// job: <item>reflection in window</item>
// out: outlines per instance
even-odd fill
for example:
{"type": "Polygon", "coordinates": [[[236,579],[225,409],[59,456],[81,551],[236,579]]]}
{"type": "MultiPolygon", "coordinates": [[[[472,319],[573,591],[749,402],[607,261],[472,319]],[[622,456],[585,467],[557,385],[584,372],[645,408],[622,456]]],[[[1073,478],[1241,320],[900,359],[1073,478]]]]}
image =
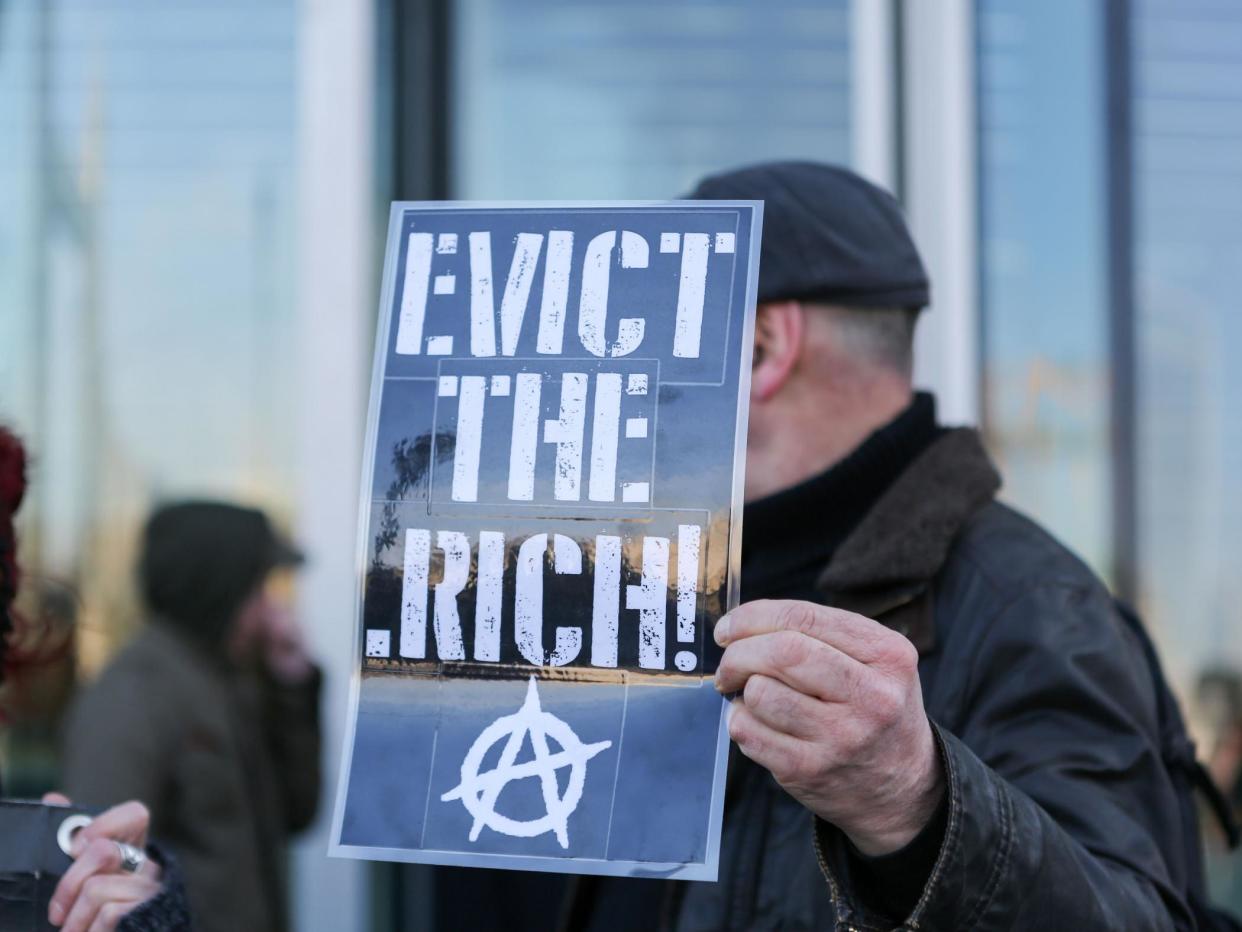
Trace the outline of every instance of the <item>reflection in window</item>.
{"type": "Polygon", "coordinates": [[[141,520],[155,497],[189,492],[237,495],[286,508],[290,461],[292,228],[295,89],[295,3],[165,2],[154,0],[13,0],[0,7],[0,294],[0,418],[26,436],[35,458],[31,501],[24,518],[24,560],[32,572],[73,580],[83,596],[83,660],[94,666],[136,614],[129,590],[133,547],[141,520]]]}
{"type": "Polygon", "coordinates": [[[1103,574],[1110,563],[1108,296],[1107,292],[1104,85],[1101,6],[1072,0],[1049,0],[1036,4],[1015,0],[980,0],[978,5],[981,304],[984,338],[985,424],[989,446],[999,461],[1006,485],[1001,493],[1016,506],[1036,517],[1103,574]]]}
{"type": "Polygon", "coordinates": [[[722,3],[597,0],[573,4],[543,0],[467,0],[457,7],[455,195],[495,199],[669,197],[684,193],[703,173],[770,158],[810,158],[846,163],[850,153],[848,0],[732,0],[722,3]]]}
{"type": "Polygon", "coordinates": [[[1242,345],[1242,316],[1237,312],[1242,285],[1242,14],[1236,5],[1204,0],[1142,0],[1135,4],[1133,28],[1135,247],[1137,314],[1140,567],[1146,611],[1157,623],[1165,655],[1187,678],[1204,665],[1228,663],[1242,668],[1242,578],[1237,569],[1242,536],[1242,371],[1232,357],[1242,345]]]}
{"type": "MultiPolygon", "coordinates": [[[[1242,578],[1237,565],[1242,543],[1242,371],[1233,357],[1242,347],[1242,316],[1237,312],[1242,285],[1242,9],[1219,0],[1138,0],[1133,4],[1134,244],[1136,310],[1139,567],[1144,609],[1153,626],[1165,661],[1187,702],[1199,749],[1235,807],[1242,796],[1242,776],[1229,748],[1242,724],[1237,688],[1242,681],[1242,578]]],[[[1209,890],[1216,899],[1236,911],[1242,909],[1242,853],[1228,853],[1209,819],[1204,828],[1209,890]]]]}

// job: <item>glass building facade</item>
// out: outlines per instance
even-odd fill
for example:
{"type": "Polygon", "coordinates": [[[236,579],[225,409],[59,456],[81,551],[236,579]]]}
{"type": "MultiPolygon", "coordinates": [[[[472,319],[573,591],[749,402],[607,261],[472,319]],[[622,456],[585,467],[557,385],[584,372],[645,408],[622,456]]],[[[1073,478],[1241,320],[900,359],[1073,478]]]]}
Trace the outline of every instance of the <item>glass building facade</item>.
{"type": "Polygon", "coordinates": [[[1235,313],[1242,206],[1242,16],[1231,5],[1211,2],[1042,3],[983,0],[978,5],[981,325],[984,333],[984,425],[1005,471],[1008,497],[1046,523],[1140,604],[1154,629],[1171,673],[1188,693],[1197,671],[1216,664],[1242,663],[1237,629],[1242,619],[1229,562],[1237,543],[1241,439],[1237,409],[1242,387],[1229,361],[1242,333],[1235,313]]]}
{"type": "Polygon", "coordinates": [[[1135,313],[1137,385],[1136,407],[1140,580],[1147,609],[1164,623],[1164,651],[1183,677],[1212,664],[1242,665],[1242,584],[1232,566],[1242,544],[1242,374],[1230,359],[1242,345],[1242,318],[1237,312],[1242,265],[1242,10],[1221,2],[1144,0],[1134,5],[1132,32],[1135,313]]]}
{"type": "Polygon", "coordinates": [[[455,133],[452,140],[453,194],[459,197],[481,199],[546,198],[667,198],[686,192],[700,176],[725,166],[776,158],[850,160],[850,12],[847,0],[777,0],[762,4],[739,0],[722,3],[597,0],[568,6],[556,0],[468,0],[456,6],[456,53],[452,67],[455,133]]]}
{"type": "Polygon", "coordinates": [[[1103,20],[1097,5],[1061,0],[1034,5],[1016,0],[983,0],[978,11],[979,217],[984,423],[1005,480],[1005,497],[1035,514],[1062,538],[1069,539],[1098,572],[1111,572],[1110,432],[1106,156],[1103,20]]]}
{"type": "MultiPolygon", "coordinates": [[[[1242,272],[1242,10],[1211,0],[1025,4],[1006,0],[981,0],[978,4],[981,288],[980,320],[984,336],[984,421],[989,442],[1004,468],[1009,499],[1050,526],[1141,609],[1188,715],[1203,758],[1212,758],[1227,726],[1209,701],[1207,682],[1237,678],[1242,667],[1242,605],[1233,559],[1239,544],[1242,491],[1242,381],[1230,358],[1242,344],[1242,323],[1235,311],[1242,272]]],[[[1209,873],[1214,894],[1237,908],[1242,902],[1242,868],[1209,833],[1209,873]]]]}
{"type": "MultiPolygon", "coordinates": [[[[1242,343],[1235,296],[1242,283],[1242,10],[1228,0],[728,0],[583,0],[340,0],[339,4],[186,0],[0,0],[0,419],[25,435],[35,455],[31,503],[22,516],[23,558],[32,578],[66,581],[78,594],[80,664],[90,673],[123,642],[138,617],[130,574],[141,520],[153,501],[191,493],[254,500],[297,526],[344,534],[352,518],[305,478],[308,456],[361,438],[360,414],[325,411],[303,388],[355,376],[309,369],[304,349],[338,327],[369,341],[386,204],[394,198],[661,198],[679,195],[709,171],[774,157],[850,162],[906,198],[941,183],[927,133],[961,133],[973,158],[945,168],[965,175],[959,215],[975,234],[971,250],[949,243],[925,215],[914,222],[937,282],[962,275],[977,283],[963,308],[933,305],[921,328],[968,320],[980,425],[1005,475],[1004,498],[1048,526],[1144,613],[1206,753],[1215,735],[1195,698],[1204,671],[1242,668],[1242,598],[1232,564],[1242,521],[1242,379],[1229,357],[1242,343]],[[916,91],[947,65],[935,52],[947,32],[965,38],[967,80],[942,84],[965,124],[945,124],[916,91]],[[343,111],[372,113],[374,125],[350,165],[311,158],[343,111]],[[366,43],[350,45],[322,24],[328,13],[353,21],[366,43]],[[363,287],[340,286],[334,265],[361,254],[363,287]],[[361,219],[337,233],[319,222],[326,207],[361,219]],[[305,298],[330,291],[348,296],[306,311],[305,298]],[[362,81],[330,83],[347,64],[362,81]],[[303,246],[309,230],[319,236],[320,253],[303,246]]],[[[421,895],[418,876],[379,871],[351,895],[379,930],[410,916],[421,895]]],[[[306,928],[333,928],[316,903],[345,895],[330,883],[308,880],[297,887],[306,928]]],[[[312,563],[312,592],[352,600],[352,579],[312,563]]],[[[1242,897],[1242,870],[1222,859],[1213,865],[1217,893],[1242,897]]],[[[314,879],[323,855],[307,849],[298,869],[314,879]]],[[[330,612],[316,622],[327,644],[337,633],[330,612]]]]}
{"type": "Polygon", "coordinates": [[[21,0],[0,5],[0,222],[0,417],[23,433],[34,455],[30,503],[24,510],[23,558],[30,573],[70,580],[82,596],[81,659],[93,670],[135,621],[131,565],[140,524],[152,502],[173,495],[212,494],[250,498],[288,515],[293,380],[290,317],[294,276],[295,4],[112,2],[21,0]]]}

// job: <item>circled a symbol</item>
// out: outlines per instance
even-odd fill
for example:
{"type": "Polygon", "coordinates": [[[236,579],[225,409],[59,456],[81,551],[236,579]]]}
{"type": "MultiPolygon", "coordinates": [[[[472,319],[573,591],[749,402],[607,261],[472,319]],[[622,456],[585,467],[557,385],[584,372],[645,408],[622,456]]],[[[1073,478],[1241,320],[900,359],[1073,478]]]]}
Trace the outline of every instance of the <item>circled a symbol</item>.
{"type": "Polygon", "coordinates": [[[532,674],[523,706],[516,712],[499,718],[482,731],[468,751],[461,766],[459,785],[441,795],[441,801],[460,800],[474,820],[469,837],[472,842],[477,840],[484,826],[504,835],[527,838],[553,831],[562,848],[568,848],[568,819],[580,803],[585,783],[587,761],[612,745],[609,740],[584,745],[566,722],[541,708],[536,679],[532,674]],[[510,818],[496,811],[496,802],[501,792],[510,781],[539,776],[546,813],[538,818],[524,821],[510,818]],[[505,743],[494,769],[479,772],[488,751],[502,739],[505,743]],[[528,734],[534,753],[533,759],[519,764],[515,760],[528,734]],[[560,795],[556,772],[566,766],[571,767],[564,795],[560,795]],[[549,736],[561,749],[552,754],[547,743],[549,736]]]}

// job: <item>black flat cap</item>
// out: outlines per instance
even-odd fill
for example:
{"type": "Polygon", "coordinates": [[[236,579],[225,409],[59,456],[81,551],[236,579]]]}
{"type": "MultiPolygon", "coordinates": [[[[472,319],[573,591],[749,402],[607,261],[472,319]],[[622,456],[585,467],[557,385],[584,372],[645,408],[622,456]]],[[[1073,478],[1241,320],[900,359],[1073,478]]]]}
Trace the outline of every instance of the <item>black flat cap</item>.
{"type": "Polygon", "coordinates": [[[894,197],[844,167],[793,161],[763,163],[706,177],[687,197],[705,200],[733,200],[756,199],[765,201],[758,295],[759,302],[789,299],[815,301],[857,307],[924,308],[930,301],[928,276],[894,197]]]}

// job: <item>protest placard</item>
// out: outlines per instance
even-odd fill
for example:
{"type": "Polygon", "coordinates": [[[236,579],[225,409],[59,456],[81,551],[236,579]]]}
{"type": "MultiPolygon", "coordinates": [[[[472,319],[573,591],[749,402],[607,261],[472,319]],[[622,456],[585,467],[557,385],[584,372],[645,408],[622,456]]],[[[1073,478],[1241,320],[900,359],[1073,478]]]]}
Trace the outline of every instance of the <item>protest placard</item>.
{"type": "Polygon", "coordinates": [[[506,205],[404,202],[393,207],[384,275],[360,514],[358,656],[333,829],[333,854],[426,863],[702,879],[715,879],[728,745],[726,704],[712,686],[716,660],[711,626],[737,599],[746,418],[762,204],[757,201],[506,205]]]}

